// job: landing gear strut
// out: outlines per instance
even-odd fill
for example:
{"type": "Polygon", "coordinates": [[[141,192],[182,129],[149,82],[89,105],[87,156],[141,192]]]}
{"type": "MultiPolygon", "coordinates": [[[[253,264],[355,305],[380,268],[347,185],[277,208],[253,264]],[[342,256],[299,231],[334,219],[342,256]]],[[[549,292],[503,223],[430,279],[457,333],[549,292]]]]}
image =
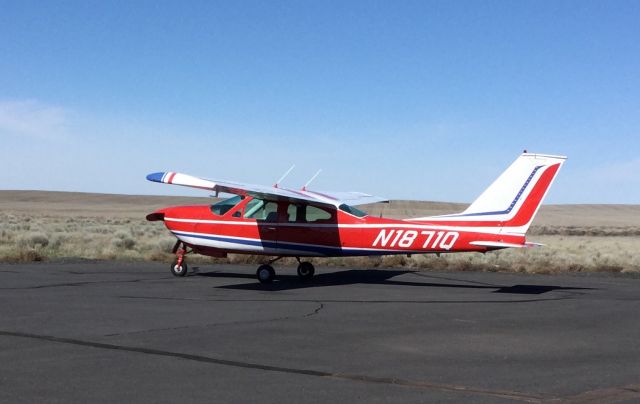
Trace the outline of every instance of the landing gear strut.
{"type": "Polygon", "coordinates": [[[171,265],[171,273],[175,276],[180,277],[184,277],[188,271],[188,267],[185,261],[185,257],[184,256],[188,253],[186,245],[180,241],[177,241],[172,251],[176,254],[176,258],[171,265]]]}

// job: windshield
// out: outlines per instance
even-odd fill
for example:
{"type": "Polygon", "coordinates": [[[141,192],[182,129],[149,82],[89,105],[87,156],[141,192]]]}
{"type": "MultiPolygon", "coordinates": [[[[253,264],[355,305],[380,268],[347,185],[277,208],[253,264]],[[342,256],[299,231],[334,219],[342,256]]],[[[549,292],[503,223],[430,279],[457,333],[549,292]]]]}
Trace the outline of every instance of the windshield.
{"type": "Polygon", "coordinates": [[[368,214],[352,206],[346,205],[347,204],[343,204],[339,206],[339,209],[354,216],[362,218],[368,214]]]}
{"type": "Polygon", "coordinates": [[[223,215],[238,204],[242,200],[242,196],[235,196],[224,200],[220,201],[212,205],[211,206],[211,210],[214,214],[222,216],[223,215]]]}

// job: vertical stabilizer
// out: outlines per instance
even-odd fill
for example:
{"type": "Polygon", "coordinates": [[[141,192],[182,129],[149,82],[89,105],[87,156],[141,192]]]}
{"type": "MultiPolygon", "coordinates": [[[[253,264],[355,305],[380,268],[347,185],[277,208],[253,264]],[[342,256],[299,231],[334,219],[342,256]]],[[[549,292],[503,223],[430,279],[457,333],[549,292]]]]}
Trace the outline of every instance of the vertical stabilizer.
{"type": "Polygon", "coordinates": [[[439,222],[446,222],[451,225],[458,225],[482,227],[498,227],[504,232],[519,234],[524,234],[529,227],[542,202],[566,157],[528,153],[522,153],[463,213],[429,218],[421,218],[416,220],[431,220],[439,222]]]}

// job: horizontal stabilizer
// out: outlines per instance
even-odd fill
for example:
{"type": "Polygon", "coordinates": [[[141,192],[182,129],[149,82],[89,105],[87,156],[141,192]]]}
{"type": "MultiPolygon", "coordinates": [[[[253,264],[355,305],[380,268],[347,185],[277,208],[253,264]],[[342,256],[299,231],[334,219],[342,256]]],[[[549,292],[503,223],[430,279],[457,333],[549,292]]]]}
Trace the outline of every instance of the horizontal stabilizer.
{"type": "Polygon", "coordinates": [[[474,241],[469,243],[470,244],[476,246],[488,247],[493,248],[523,248],[527,246],[523,244],[510,243],[491,241],[474,241]]]}
{"type": "Polygon", "coordinates": [[[524,244],[510,243],[491,241],[474,241],[469,244],[476,246],[495,248],[533,248],[540,247],[544,246],[544,244],[529,242],[525,242],[524,244]]]}

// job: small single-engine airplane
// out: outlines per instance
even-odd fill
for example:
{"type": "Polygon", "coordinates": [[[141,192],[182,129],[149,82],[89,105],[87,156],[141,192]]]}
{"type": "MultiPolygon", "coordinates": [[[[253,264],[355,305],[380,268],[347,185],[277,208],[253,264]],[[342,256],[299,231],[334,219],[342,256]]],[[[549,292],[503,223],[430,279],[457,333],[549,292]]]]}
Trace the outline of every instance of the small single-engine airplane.
{"type": "Polygon", "coordinates": [[[566,157],[528,153],[524,151],[463,213],[398,220],[371,216],[353,206],[388,200],[359,192],[315,192],[303,187],[297,190],[280,187],[278,183],[272,186],[263,186],[204,179],[173,172],[159,172],[146,176],[149,181],[192,187],[215,192],[236,195],[211,205],[170,207],[148,214],[147,221],[163,220],[166,226],[178,239],[173,251],[177,256],[170,269],[175,276],[185,276],[188,270],[184,256],[191,252],[216,257],[225,257],[227,253],[261,254],[275,257],[257,268],[256,276],[261,283],[269,283],[275,278],[275,272],[271,264],[283,257],[296,257],[299,263],[297,273],[303,280],[314,276],[314,266],[299,257],[325,257],[468,252],[484,252],[512,247],[520,248],[538,245],[526,242],[525,234],[566,157]]]}

